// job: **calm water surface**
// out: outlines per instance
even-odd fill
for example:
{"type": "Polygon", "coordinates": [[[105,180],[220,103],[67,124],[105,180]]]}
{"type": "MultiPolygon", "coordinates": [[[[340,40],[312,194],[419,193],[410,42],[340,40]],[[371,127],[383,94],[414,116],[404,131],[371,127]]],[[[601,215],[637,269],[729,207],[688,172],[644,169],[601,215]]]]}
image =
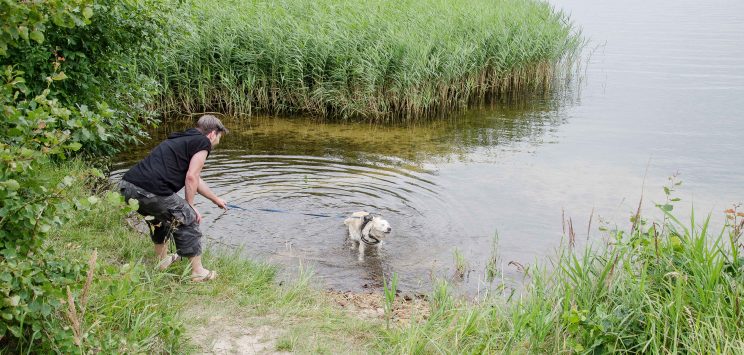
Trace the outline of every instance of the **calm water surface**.
{"type": "MultiPolygon", "coordinates": [[[[624,2],[555,0],[551,3],[567,12],[591,42],[582,82],[564,94],[515,102],[504,102],[458,114],[441,121],[409,127],[374,126],[363,124],[320,124],[309,119],[255,118],[227,121],[233,131],[209,158],[203,176],[213,189],[231,203],[251,209],[268,208],[287,211],[283,213],[233,210],[223,213],[201,197],[198,206],[204,215],[202,228],[212,244],[228,248],[242,247],[246,256],[280,264],[293,271],[300,265],[311,268],[325,287],[348,290],[380,287],[383,274],[399,273],[401,290],[426,291],[434,278],[447,278],[471,294],[491,286],[484,276],[487,261],[495,256],[499,271],[507,279],[518,279],[519,273],[510,261],[529,264],[546,260],[562,242],[563,216],[570,218],[581,240],[600,240],[599,223],[626,227],[643,191],[646,211],[665,198],[661,189],[675,172],[684,183],[675,193],[683,201],[676,208],[686,212],[693,204],[698,212],[713,212],[720,222],[719,212],[744,198],[744,159],[742,153],[744,133],[744,1],[628,1],[624,2]],[[379,254],[371,252],[363,263],[356,262],[356,251],[350,248],[340,216],[360,209],[382,214],[395,229],[379,254]],[[456,252],[462,255],[470,270],[464,279],[453,278],[456,252]],[[325,213],[334,217],[312,217],[301,213],[325,213]]],[[[176,121],[152,133],[156,140],[121,157],[113,176],[119,176],[168,133],[189,125],[176,121]]]]}

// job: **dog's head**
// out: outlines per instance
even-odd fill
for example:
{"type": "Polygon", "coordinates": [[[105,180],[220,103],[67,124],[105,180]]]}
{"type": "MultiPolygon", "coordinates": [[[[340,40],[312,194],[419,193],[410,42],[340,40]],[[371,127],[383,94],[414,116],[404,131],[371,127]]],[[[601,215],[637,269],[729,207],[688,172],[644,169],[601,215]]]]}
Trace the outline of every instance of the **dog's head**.
{"type": "Polygon", "coordinates": [[[362,228],[362,235],[375,237],[379,239],[384,237],[392,231],[392,229],[388,221],[379,216],[367,215],[363,217],[364,221],[364,228],[362,228]]]}

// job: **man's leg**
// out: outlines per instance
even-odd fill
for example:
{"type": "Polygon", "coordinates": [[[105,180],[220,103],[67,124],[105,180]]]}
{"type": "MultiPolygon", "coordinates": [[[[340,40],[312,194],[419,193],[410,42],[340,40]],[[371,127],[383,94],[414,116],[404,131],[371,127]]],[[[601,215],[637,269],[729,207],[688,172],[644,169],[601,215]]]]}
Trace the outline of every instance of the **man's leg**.
{"type": "Polygon", "coordinates": [[[176,246],[178,255],[187,257],[190,261],[192,278],[202,277],[209,274],[210,271],[203,267],[201,255],[202,251],[201,240],[201,233],[198,228],[198,224],[195,223],[191,224],[178,226],[173,235],[176,246]]]}
{"type": "Polygon", "coordinates": [[[150,231],[150,237],[154,244],[154,251],[159,265],[163,268],[167,267],[170,263],[164,265],[164,261],[169,257],[168,252],[167,237],[170,232],[171,225],[169,221],[173,218],[168,212],[167,208],[161,202],[162,198],[146,191],[126,181],[122,180],[119,184],[120,192],[125,198],[125,200],[134,199],[139,202],[139,206],[138,213],[143,216],[157,217],[155,220],[146,220],[148,226],[150,231]]]}
{"type": "Polygon", "coordinates": [[[154,249],[156,256],[159,261],[163,261],[168,255],[167,253],[168,251],[167,244],[164,243],[160,244],[155,243],[154,245],[154,249]]]}
{"type": "MultiPolygon", "coordinates": [[[[168,254],[168,238],[172,232],[173,224],[169,221],[164,220],[162,221],[154,220],[152,221],[147,221],[151,229],[151,239],[153,242],[155,255],[158,261],[158,267],[163,270],[169,267],[173,262],[177,260],[177,256],[171,255],[168,254]]],[[[165,218],[173,219],[172,215],[165,218]]]]}
{"type": "Polygon", "coordinates": [[[188,257],[191,264],[192,272],[192,277],[207,275],[210,271],[204,268],[201,261],[201,255],[196,256],[188,257]]]}
{"type": "Polygon", "coordinates": [[[169,212],[172,214],[176,222],[172,222],[176,225],[173,232],[173,237],[176,247],[179,256],[188,258],[191,264],[191,270],[192,278],[200,280],[210,279],[214,278],[214,273],[203,267],[201,258],[202,250],[201,240],[202,234],[199,229],[199,225],[196,220],[196,213],[183,199],[173,194],[170,204],[169,212]]]}

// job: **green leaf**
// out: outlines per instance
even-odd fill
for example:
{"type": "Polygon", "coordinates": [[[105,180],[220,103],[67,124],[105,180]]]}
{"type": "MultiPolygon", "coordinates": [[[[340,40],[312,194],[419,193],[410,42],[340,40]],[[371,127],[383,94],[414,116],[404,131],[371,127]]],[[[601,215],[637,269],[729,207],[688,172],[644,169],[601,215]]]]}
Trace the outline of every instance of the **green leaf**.
{"type": "Polygon", "coordinates": [[[68,146],[71,150],[75,151],[79,150],[82,146],[83,145],[79,142],[74,142],[68,145],[68,146]]]}
{"type": "Polygon", "coordinates": [[[669,240],[671,245],[674,250],[678,251],[682,250],[682,240],[677,236],[671,236],[669,240]]]}
{"type": "Polygon", "coordinates": [[[89,196],[87,200],[89,201],[91,205],[97,204],[100,200],[98,197],[94,196],[89,196]]]}
{"type": "Polygon", "coordinates": [[[20,300],[20,296],[16,295],[6,299],[7,304],[11,306],[12,307],[17,307],[19,304],[20,300]]]}
{"type": "Polygon", "coordinates": [[[70,186],[73,184],[74,180],[75,179],[71,176],[65,176],[63,179],[62,184],[66,186],[70,186]]]}
{"type": "Polygon", "coordinates": [[[64,72],[60,72],[55,74],[51,77],[52,79],[53,80],[58,81],[63,80],[67,78],[66,74],[64,72]]]}
{"type": "Polygon", "coordinates": [[[29,38],[28,27],[24,26],[18,26],[18,32],[20,37],[24,40],[28,41],[29,38]]]}
{"type": "Polygon", "coordinates": [[[43,43],[44,39],[44,36],[42,32],[35,30],[29,34],[29,38],[35,41],[40,44],[43,43]]]}
{"type": "Polygon", "coordinates": [[[15,180],[13,179],[9,179],[3,183],[7,189],[11,191],[15,191],[19,189],[20,188],[20,184],[15,180]]]}
{"type": "Polygon", "coordinates": [[[115,206],[120,204],[121,202],[121,196],[118,192],[111,191],[106,194],[106,200],[110,205],[115,206]]]}
{"type": "Polygon", "coordinates": [[[668,212],[673,210],[673,205],[669,204],[665,204],[665,205],[660,206],[661,209],[668,212]]]}
{"type": "Polygon", "coordinates": [[[87,7],[83,9],[82,14],[83,15],[85,19],[90,19],[93,15],[93,11],[91,7],[87,7]]]}
{"type": "MultiPolygon", "coordinates": [[[[13,335],[13,336],[21,338],[21,331],[19,327],[17,326],[9,326],[8,329],[13,335]]],[[[9,320],[12,319],[12,315],[11,314],[11,318],[5,318],[9,320]]],[[[5,314],[2,315],[5,317],[5,314]]]]}

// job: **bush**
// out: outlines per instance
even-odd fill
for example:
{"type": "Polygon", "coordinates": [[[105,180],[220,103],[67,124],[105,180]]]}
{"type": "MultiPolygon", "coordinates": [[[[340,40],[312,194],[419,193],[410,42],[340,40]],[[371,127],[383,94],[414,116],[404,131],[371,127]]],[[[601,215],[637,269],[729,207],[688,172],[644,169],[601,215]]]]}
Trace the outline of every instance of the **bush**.
{"type": "MultiPolygon", "coordinates": [[[[56,257],[57,253],[44,247],[44,241],[50,231],[60,228],[80,211],[98,203],[99,197],[71,195],[69,189],[76,181],[103,176],[94,169],[72,176],[60,175],[55,164],[82,150],[89,153],[109,153],[143,135],[141,131],[145,103],[152,91],[152,82],[136,73],[136,55],[151,49],[145,45],[160,31],[162,18],[151,1],[50,0],[42,2],[0,1],[0,13],[3,25],[0,29],[0,186],[0,346],[15,352],[30,347],[68,352],[81,345],[83,335],[61,326],[60,307],[66,303],[68,311],[76,309],[74,298],[80,287],[80,277],[85,265],[56,257]],[[111,107],[103,100],[110,99],[111,107]]],[[[122,202],[115,196],[109,200],[118,206],[122,202]]]]}
{"type": "Polygon", "coordinates": [[[68,109],[76,121],[62,128],[70,130],[74,140],[81,143],[84,151],[97,154],[111,154],[123,145],[134,143],[145,136],[144,127],[155,122],[147,106],[157,89],[156,81],[140,73],[139,62],[142,57],[155,58],[159,56],[159,43],[168,36],[167,12],[171,7],[169,1],[63,0],[40,3],[5,5],[0,11],[12,19],[27,16],[15,24],[15,37],[7,33],[0,45],[6,48],[0,58],[1,67],[11,66],[18,75],[23,77],[23,84],[18,98],[32,101],[35,96],[42,95],[68,109]],[[32,29],[29,35],[23,35],[28,28],[32,29]]]}

